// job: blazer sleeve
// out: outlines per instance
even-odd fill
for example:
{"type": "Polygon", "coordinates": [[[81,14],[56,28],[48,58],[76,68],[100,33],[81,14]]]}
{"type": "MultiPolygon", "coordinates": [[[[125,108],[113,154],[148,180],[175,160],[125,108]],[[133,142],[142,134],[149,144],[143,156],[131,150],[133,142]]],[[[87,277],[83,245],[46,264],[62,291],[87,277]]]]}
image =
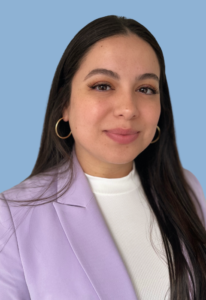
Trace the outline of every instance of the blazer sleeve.
{"type": "Polygon", "coordinates": [[[5,300],[31,300],[29,293],[26,283],[23,269],[21,261],[19,252],[17,239],[15,231],[14,224],[9,206],[7,202],[3,200],[3,196],[1,193],[0,198],[0,299],[5,300]]]}
{"type": "Polygon", "coordinates": [[[202,187],[200,183],[193,173],[185,169],[184,170],[185,177],[187,181],[192,189],[196,197],[197,197],[198,203],[194,202],[195,206],[196,206],[197,212],[206,230],[206,201],[202,187]]]}

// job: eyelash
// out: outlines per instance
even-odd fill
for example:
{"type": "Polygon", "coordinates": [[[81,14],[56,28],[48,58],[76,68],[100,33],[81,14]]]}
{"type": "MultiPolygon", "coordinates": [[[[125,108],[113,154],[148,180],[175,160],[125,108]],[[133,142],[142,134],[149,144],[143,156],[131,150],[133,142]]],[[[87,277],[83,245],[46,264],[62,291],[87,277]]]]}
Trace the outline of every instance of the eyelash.
{"type": "MultiPolygon", "coordinates": [[[[153,88],[146,86],[141,87],[139,90],[144,89],[145,89],[153,91],[152,92],[152,94],[157,94],[157,90],[153,88]]],[[[89,87],[94,90],[95,90],[96,87],[101,87],[99,86],[103,87],[101,86],[108,87],[109,85],[110,89],[112,87],[108,84],[99,84],[89,87]]],[[[101,92],[105,91],[109,91],[107,90],[96,90],[101,92]]],[[[150,94],[149,94],[147,95],[152,95],[150,94]]]]}

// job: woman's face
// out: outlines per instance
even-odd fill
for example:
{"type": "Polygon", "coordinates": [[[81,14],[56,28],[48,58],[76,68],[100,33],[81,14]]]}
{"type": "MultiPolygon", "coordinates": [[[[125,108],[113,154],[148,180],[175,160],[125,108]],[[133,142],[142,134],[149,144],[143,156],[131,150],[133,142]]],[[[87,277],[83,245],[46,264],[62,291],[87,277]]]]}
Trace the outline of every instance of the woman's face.
{"type": "Polygon", "coordinates": [[[161,110],[160,103],[159,83],[160,71],[158,60],[154,51],[150,45],[135,35],[131,34],[127,36],[123,35],[113,36],[100,41],[95,44],[85,56],[81,64],[72,81],[72,86],[70,102],[69,106],[64,109],[63,114],[64,122],[69,121],[70,126],[75,142],[75,149],[77,157],[84,172],[94,176],[109,178],[119,178],[127,175],[132,169],[133,160],[144,150],[149,146],[154,137],[161,110]],[[131,129],[135,131],[134,140],[126,141],[126,137],[122,137],[123,142],[114,139],[121,136],[114,135],[108,135],[109,131],[117,128],[126,129],[131,129]],[[103,69],[99,72],[97,69],[103,69]]]}

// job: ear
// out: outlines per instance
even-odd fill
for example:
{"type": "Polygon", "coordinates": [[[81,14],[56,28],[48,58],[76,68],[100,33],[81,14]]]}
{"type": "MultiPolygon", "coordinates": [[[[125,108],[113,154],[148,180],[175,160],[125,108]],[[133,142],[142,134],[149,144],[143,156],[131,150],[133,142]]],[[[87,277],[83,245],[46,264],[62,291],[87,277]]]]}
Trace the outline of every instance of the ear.
{"type": "Polygon", "coordinates": [[[69,106],[68,106],[64,108],[62,113],[62,117],[64,121],[64,122],[68,122],[69,120],[69,106]]]}

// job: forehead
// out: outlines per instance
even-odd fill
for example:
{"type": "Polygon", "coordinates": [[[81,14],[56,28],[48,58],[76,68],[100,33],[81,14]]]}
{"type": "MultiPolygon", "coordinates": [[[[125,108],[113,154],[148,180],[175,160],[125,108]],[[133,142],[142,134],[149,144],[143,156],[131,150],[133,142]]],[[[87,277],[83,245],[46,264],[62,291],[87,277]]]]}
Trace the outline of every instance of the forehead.
{"type": "Polygon", "coordinates": [[[128,75],[128,73],[132,74],[138,72],[155,72],[159,77],[160,73],[160,69],[158,60],[156,54],[151,46],[145,41],[134,34],[130,34],[128,35],[117,35],[103,39],[94,44],[90,49],[83,59],[80,66],[80,70],[88,71],[96,67],[100,68],[102,67],[107,68],[111,68],[117,72],[124,73],[128,75]]]}

